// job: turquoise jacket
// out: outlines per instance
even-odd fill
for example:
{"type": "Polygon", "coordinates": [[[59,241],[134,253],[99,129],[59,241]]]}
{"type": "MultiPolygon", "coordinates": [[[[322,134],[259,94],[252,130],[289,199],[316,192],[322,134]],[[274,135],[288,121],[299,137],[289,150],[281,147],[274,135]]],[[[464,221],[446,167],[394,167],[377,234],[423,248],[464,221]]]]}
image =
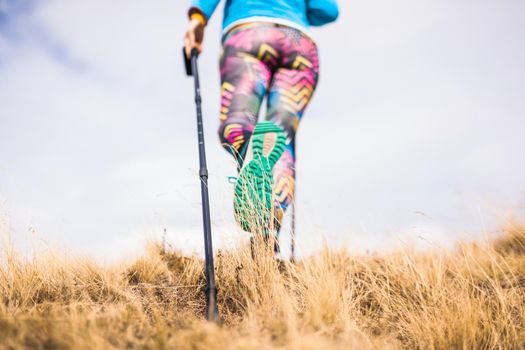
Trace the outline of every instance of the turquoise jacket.
{"type": "MultiPolygon", "coordinates": [[[[336,0],[227,0],[224,9],[223,26],[223,30],[236,22],[252,17],[261,17],[287,21],[293,23],[298,26],[306,28],[310,26],[320,26],[334,21],[338,18],[339,11],[336,0]]],[[[190,14],[196,11],[200,12],[209,20],[221,0],[193,0],[190,10],[190,14]]]]}

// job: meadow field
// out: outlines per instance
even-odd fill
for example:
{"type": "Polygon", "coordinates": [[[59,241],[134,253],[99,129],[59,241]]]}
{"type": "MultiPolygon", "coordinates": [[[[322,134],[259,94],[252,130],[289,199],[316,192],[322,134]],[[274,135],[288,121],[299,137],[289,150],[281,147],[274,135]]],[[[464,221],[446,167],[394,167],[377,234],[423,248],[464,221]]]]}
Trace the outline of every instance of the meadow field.
{"type": "Polygon", "coordinates": [[[36,252],[29,258],[17,252],[7,240],[2,247],[0,269],[0,348],[5,349],[525,349],[525,227],[517,224],[507,225],[499,237],[485,244],[464,243],[452,250],[414,251],[409,249],[376,256],[354,256],[344,251],[336,251],[326,248],[294,264],[276,260],[264,249],[253,259],[248,246],[216,254],[216,267],[221,324],[207,323],[203,318],[204,302],[203,290],[204,284],[203,263],[198,257],[188,257],[173,251],[163,252],[160,246],[152,244],[143,256],[135,261],[107,266],[102,266],[86,258],[64,258],[62,253],[36,252]]]}

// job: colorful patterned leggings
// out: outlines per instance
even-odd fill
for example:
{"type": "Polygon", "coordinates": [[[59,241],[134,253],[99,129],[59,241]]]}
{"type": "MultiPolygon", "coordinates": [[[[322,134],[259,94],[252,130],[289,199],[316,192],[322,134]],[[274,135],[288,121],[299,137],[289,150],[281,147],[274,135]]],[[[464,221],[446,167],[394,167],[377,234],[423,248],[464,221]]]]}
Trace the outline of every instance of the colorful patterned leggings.
{"type": "Polygon", "coordinates": [[[286,149],[274,168],[273,173],[277,198],[276,206],[285,210],[293,199],[295,182],[295,160],[294,139],[302,116],[312,96],[318,80],[319,65],[316,45],[310,38],[297,29],[275,24],[257,22],[239,26],[226,34],[223,39],[223,51],[220,62],[221,84],[221,109],[219,134],[222,145],[241,163],[244,152],[258,119],[259,111],[263,99],[267,94],[267,112],[265,119],[273,122],[282,127],[287,137],[286,149]]]}

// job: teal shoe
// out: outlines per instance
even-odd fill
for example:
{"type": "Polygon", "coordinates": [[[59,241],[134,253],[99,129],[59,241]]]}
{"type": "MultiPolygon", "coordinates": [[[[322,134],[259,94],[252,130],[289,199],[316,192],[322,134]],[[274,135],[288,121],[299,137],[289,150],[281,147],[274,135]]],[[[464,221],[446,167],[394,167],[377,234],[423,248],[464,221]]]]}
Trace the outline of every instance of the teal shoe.
{"type": "Polygon", "coordinates": [[[234,201],[234,208],[235,218],[243,230],[253,233],[261,233],[268,235],[272,230],[274,215],[273,210],[274,206],[273,183],[272,169],[279,159],[284,151],[286,140],[285,134],[281,128],[272,122],[265,121],[257,124],[250,140],[240,173],[235,186],[234,201]]]}

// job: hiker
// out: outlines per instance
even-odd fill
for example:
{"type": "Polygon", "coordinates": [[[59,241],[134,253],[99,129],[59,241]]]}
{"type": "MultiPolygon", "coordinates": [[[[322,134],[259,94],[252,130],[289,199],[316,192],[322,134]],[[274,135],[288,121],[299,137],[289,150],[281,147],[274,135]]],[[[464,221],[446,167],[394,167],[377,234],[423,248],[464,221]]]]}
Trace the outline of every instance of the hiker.
{"type": "MultiPolygon", "coordinates": [[[[224,148],[233,155],[237,162],[239,173],[235,187],[234,200],[234,209],[236,220],[245,231],[254,233],[262,232],[265,236],[278,233],[285,210],[294,199],[295,174],[295,138],[299,123],[316,87],[319,74],[318,48],[309,33],[309,26],[319,26],[335,21],[339,13],[336,0],[226,0],[222,30],[222,51],[220,59],[221,95],[219,138],[224,148]],[[258,122],[259,109],[265,96],[267,96],[267,111],[264,121],[258,122]]],[[[185,49],[188,57],[192,48],[197,48],[201,52],[205,28],[220,0],[194,0],[188,12],[190,20],[185,37],[185,49]]]]}

